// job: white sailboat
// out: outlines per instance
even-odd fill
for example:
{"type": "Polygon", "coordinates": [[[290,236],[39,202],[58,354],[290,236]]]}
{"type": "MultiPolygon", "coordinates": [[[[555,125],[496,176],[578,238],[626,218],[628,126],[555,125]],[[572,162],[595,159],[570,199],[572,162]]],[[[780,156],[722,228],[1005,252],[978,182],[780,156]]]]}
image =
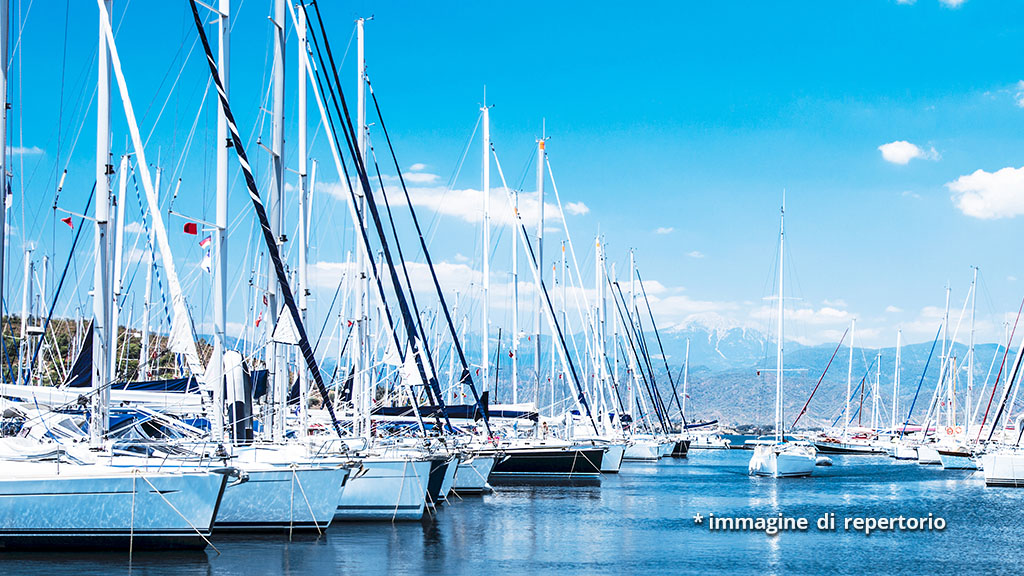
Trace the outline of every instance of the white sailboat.
{"type": "Polygon", "coordinates": [[[783,266],[784,254],[784,221],[785,203],[783,199],[780,221],[778,310],[779,320],[777,340],[776,396],[775,411],[775,441],[757,444],[748,466],[749,475],[754,476],[765,476],[778,478],[787,477],[803,477],[812,475],[816,462],[816,452],[813,446],[807,443],[787,442],[783,435],[782,410],[783,386],[783,339],[784,295],[783,286],[784,270],[783,266]]]}

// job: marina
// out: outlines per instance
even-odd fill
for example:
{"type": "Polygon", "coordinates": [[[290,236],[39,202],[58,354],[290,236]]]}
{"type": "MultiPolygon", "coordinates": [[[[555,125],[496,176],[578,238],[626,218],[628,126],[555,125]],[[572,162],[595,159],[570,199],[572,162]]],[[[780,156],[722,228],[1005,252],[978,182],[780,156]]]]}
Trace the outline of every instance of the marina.
{"type": "Polygon", "coordinates": [[[1024,80],[1006,83],[1013,61],[995,46],[1022,35],[1011,25],[1024,9],[965,0],[870,0],[884,26],[863,5],[771,10],[751,1],[742,11],[683,2],[625,29],[605,6],[531,8],[234,0],[146,3],[92,0],[39,9],[29,0],[0,0],[0,201],[0,574],[286,574],[335,573],[458,574],[828,574],[1012,572],[1024,558],[1018,519],[1024,502],[1024,301],[1018,282],[1024,190],[1019,139],[1024,80]],[[971,71],[971,81],[938,81],[951,71],[913,50],[885,53],[901,28],[932,44],[958,31],[992,40],[970,54],[1005,66],[971,71]],[[772,26],[790,41],[758,42],[772,26]],[[891,36],[888,43],[870,41],[865,29],[891,36]],[[850,34],[826,37],[826,21],[850,34]]]}

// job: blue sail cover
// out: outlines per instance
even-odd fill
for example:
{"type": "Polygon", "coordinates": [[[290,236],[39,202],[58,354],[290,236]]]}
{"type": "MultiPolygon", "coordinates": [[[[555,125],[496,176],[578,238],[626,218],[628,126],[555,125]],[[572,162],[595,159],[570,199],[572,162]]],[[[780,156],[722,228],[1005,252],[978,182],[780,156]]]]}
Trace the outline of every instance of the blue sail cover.
{"type": "MultiPolygon", "coordinates": [[[[160,380],[118,382],[111,386],[112,390],[144,391],[174,393],[194,393],[199,391],[199,384],[193,376],[188,377],[160,380]]],[[[93,338],[93,327],[91,323],[81,350],[63,386],[73,388],[91,388],[92,384],[93,352],[92,346],[93,338]]]]}

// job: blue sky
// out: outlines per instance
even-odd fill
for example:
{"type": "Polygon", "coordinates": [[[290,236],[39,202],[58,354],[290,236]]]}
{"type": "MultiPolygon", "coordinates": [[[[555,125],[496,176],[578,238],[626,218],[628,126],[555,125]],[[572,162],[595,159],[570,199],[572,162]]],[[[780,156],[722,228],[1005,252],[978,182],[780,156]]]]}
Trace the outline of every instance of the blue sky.
{"type": "MultiPolygon", "coordinates": [[[[855,316],[861,345],[893,345],[898,326],[911,343],[933,337],[948,281],[957,312],[968,290],[972,266],[980,266],[979,325],[984,340],[999,339],[1006,313],[1017,311],[1024,274],[1014,254],[1024,239],[1018,214],[1024,214],[1024,141],[1024,72],[1020,66],[1024,6],[1014,2],[857,0],[842,2],[668,2],[632,8],[618,3],[520,3],[480,6],[457,2],[344,2],[323,6],[335,50],[345,51],[357,16],[375,16],[367,25],[367,64],[403,167],[407,169],[423,219],[436,223],[431,252],[444,266],[445,287],[476,299],[479,282],[480,145],[478,132],[451,192],[446,189],[477,121],[485,84],[492,109],[492,138],[510,185],[534,191],[531,158],[545,122],[549,156],[562,199],[578,208],[567,216],[587,288],[593,279],[593,238],[599,232],[621,275],[632,246],[663,324],[707,323],[767,328],[763,297],[770,294],[781,194],[786,189],[790,296],[790,337],[811,343],[834,340],[855,316]]],[[[97,13],[91,2],[72,3],[66,34],[64,5],[24,2],[13,10],[14,28],[24,27],[11,63],[11,134],[14,157],[13,248],[28,240],[56,253],[55,264],[62,267],[71,236],[49,211],[59,171],[70,166],[61,206],[78,211],[92,183],[95,121],[91,101],[97,13]]],[[[117,39],[144,134],[153,133],[146,153],[184,181],[176,204],[197,218],[213,219],[214,94],[202,101],[208,77],[186,3],[116,2],[117,39]]],[[[260,111],[269,80],[270,3],[247,0],[235,5],[231,91],[233,105],[264,186],[267,158],[252,136],[269,140],[269,118],[260,111]]],[[[312,143],[323,185],[316,209],[314,318],[322,322],[353,237],[329,155],[321,132],[312,143]]],[[[198,325],[209,323],[208,280],[197,267],[203,253],[172,218],[168,224],[198,325]]],[[[244,185],[233,184],[232,276],[247,279],[255,248],[244,185]]],[[[509,231],[495,227],[492,321],[508,323],[509,231]]],[[[286,157],[295,168],[295,36],[289,25],[286,157]]],[[[14,248],[9,266],[8,303],[20,303],[21,257],[14,248]]],[[[116,96],[112,115],[115,156],[124,151],[125,127],[116,96]]],[[[347,89],[354,90],[354,47],[340,70],[347,89]]],[[[231,308],[235,327],[252,322],[240,296],[231,308]]],[[[548,256],[563,238],[558,220],[550,222],[548,256]]],[[[82,277],[67,312],[84,300],[90,281],[82,277]]],[[[317,117],[311,100],[311,135],[317,117]]]]}

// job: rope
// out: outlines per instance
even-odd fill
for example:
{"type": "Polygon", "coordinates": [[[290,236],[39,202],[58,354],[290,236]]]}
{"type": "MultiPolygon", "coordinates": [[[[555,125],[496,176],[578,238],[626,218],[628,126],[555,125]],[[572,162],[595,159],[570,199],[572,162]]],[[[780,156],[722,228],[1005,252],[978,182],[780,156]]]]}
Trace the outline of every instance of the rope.
{"type": "Polygon", "coordinates": [[[134,469],[133,472],[143,479],[175,513],[184,520],[204,541],[207,545],[214,549],[217,554],[220,555],[220,551],[214,546],[206,536],[193,525],[191,521],[180,512],[143,474],[138,469],[134,469]]]}

